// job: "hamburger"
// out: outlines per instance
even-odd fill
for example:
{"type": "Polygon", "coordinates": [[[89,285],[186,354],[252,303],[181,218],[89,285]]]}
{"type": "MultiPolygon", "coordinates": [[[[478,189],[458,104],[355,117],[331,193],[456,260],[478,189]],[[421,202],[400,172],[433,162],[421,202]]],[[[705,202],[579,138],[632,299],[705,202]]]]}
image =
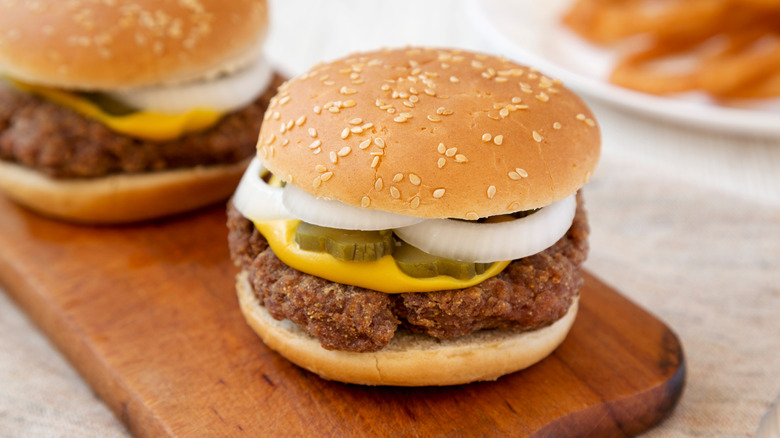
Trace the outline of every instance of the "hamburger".
{"type": "Polygon", "coordinates": [[[152,0],[121,0],[109,1],[78,0],[38,2],[0,2],[0,114],[0,189],[19,203],[45,215],[76,222],[99,223],[131,222],[179,213],[229,198],[254,152],[262,115],[281,80],[261,54],[268,23],[266,2],[257,0],[202,0],[186,2],[163,2],[152,0]]]}
{"type": "Polygon", "coordinates": [[[228,240],[232,258],[240,269],[236,286],[243,315],[267,346],[298,365],[328,379],[357,384],[410,386],[449,385],[495,379],[539,362],[562,342],[575,318],[582,279],[580,267],[586,257],[588,226],[579,191],[594,171],[600,152],[600,132],[587,106],[561,83],[535,70],[501,58],[457,50],[406,48],[363,53],[320,65],[282,85],[271,102],[260,132],[257,152],[228,206],[228,240]]]}

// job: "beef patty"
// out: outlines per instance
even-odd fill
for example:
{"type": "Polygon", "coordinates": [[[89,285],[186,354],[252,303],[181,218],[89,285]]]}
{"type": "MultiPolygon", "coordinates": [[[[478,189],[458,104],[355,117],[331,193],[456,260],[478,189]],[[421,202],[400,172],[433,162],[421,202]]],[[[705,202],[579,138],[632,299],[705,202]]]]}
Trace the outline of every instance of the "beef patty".
{"type": "Polygon", "coordinates": [[[158,142],[133,138],[113,131],[96,121],[67,108],[50,102],[35,95],[15,90],[0,81],[0,159],[13,162],[39,171],[53,178],[94,178],[116,173],[136,173],[208,165],[237,163],[255,154],[258,132],[270,100],[284,79],[276,74],[266,92],[245,108],[227,115],[206,131],[188,134],[175,140],[158,142]]]}
{"type": "Polygon", "coordinates": [[[250,283],[261,304],[278,320],[289,319],[317,338],[325,349],[353,351],[375,351],[388,344],[400,326],[441,339],[463,336],[480,329],[533,330],[552,324],[566,313],[583,282],[579,268],[587,256],[589,229],[581,198],[578,194],[577,211],[572,225],[564,237],[551,247],[538,254],[513,261],[503,272],[477,285],[462,289],[422,293],[387,294],[359,287],[336,283],[298,271],[282,263],[272,251],[264,237],[232,205],[228,206],[229,247],[234,263],[249,273],[250,283]]]}

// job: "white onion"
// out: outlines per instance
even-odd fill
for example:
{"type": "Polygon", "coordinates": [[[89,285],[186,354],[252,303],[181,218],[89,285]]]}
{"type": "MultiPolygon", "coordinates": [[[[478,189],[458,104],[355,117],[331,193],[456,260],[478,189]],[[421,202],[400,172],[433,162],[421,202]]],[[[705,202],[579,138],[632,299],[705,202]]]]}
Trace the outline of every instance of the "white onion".
{"type": "Polygon", "coordinates": [[[538,253],[551,246],[564,235],[571,226],[576,209],[576,195],[571,195],[528,216],[510,221],[497,223],[478,223],[448,219],[430,219],[414,225],[395,229],[396,235],[407,243],[433,255],[457,260],[479,262],[488,262],[517,259],[538,253]]]}
{"type": "Polygon", "coordinates": [[[354,230],[383,230],[406,226],[421,222],[424,219],[389,212],[362,208],[350,205],[334,200],[317,198],[292,185],[288,184],[284,189],[283,200],[284,205],[295,217],[312,224],[327,227],[354,230]]]}
{"type": "Polygon", "coordinates": [[[202,80],[174,85],[164,85],[115,91],[109,94],[118,100],[138,109],[163,113],[176,114],[181,114],[197,108],[213,110],[219,112],[229,112],[244,107],[256,99],[268,86],[272,77],[272,70],[268,62],[261,56],[252,64],[232,73],[206,80],[202,80]]]}
{"type": "Polygon", "coordinates": [[[282,188],[268,185],[260,176],[264,168],[259,160],[255,157],[250,163],[239,184],[233,197],[233,203],[235,207],[244,217],[256,221],[263,221],[281,219],[293,219],[292,215],[287,211],[282,202],[282,188]]]}

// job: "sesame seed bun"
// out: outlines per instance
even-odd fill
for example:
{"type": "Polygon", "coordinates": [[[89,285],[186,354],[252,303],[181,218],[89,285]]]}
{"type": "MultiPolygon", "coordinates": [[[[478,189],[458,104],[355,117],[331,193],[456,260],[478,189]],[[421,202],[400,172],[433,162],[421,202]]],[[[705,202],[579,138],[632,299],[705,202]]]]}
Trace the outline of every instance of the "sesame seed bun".
{"type": "Polygon", "coordinates": [[[272,173],[318,197],[336,199],[348,204],[427,218],[451,217],[469,219],[538,208],[571,195],[588,181],[600,155],[600,132],[588,107],[562,84],[534,70],[505,59],[462,51],[408,48],[364,53],[321,65],[281,86],[266,115],[258,144],[258,156],[272,173]]]}
{"type": "Polygon", "coordinates": [[[562,343],[574,322],[578,308],[578,299],[574,299],[567,313],[553,324],[537,330],[527,332],[490,330],[475,332],[464,337],[442,340],[409,332],[398,332],[389,345],[376,352],[354,352],[327,350],[321,347],[319,341],[288,320],[280,321],[274,319],[260,303],[253,292],[246,272],[240,272],[236,284],[241,310],[252,329],[259,334],[265,344],[292,362],[326,379],[365,385],[421,386],[437,386],[463,384],[478,381],[495,380],[501,376],[526,368],[543,359],[562,343]]]}
{"type": "Polygon", "coordinates": [[[265,0],[203,0],[162,2],[153,0],[118,0],[107,2],[69,1],[29,2],[18,1],[0,2],[0,72],[25,82],[64,88],[96,90],[175,83],[214,75],[238,68],[257,58],[267,29],[267,6],[265,0]]]}
{"type": "Polygon", "coordinates": [[[202,166],[164,171],[133,174],[118,174],[96,178],[65,180],[52,179],[33,169],[5,161],[0,160],[0,191],[23,206],[46,216],[78,223],[101,224],[113,224],[135,222],[184,212],[222,201],[231,195],[248,164],[248,160],[238,163],[226,165],[202,166]]]}

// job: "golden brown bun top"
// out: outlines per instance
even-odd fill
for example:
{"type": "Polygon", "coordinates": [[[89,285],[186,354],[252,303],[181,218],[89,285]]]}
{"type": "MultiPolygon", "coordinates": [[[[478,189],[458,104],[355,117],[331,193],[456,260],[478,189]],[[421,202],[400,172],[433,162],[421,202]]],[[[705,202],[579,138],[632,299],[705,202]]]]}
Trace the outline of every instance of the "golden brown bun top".
{"type": "Polygon", "coordinates": [[[101,89],[175,83],[218,74],[244,65],[257,56],[267,29],[267,6],[265,0],[198,0],[176,1],[142,0],[89,0],[31,1],[11,0],[0,3],[0,72],[21,81],[64,88],[101,89]]]}
{"type": "Polygon", "coordinates": [[[600,132],[589,109],[579,98],[561,84],[532,69],[504,59],[462,51],[408,48],[359,54],[331,63],[323,64],[281,86],[266,113],[258,145],[258,155],[267,167],[281,178],[318,197],[335,199],[353,205],[422,217],[453,217],[469,219],[541,207],[570,195],[587,182],[596,166],[600,151],[600,132]]]}

